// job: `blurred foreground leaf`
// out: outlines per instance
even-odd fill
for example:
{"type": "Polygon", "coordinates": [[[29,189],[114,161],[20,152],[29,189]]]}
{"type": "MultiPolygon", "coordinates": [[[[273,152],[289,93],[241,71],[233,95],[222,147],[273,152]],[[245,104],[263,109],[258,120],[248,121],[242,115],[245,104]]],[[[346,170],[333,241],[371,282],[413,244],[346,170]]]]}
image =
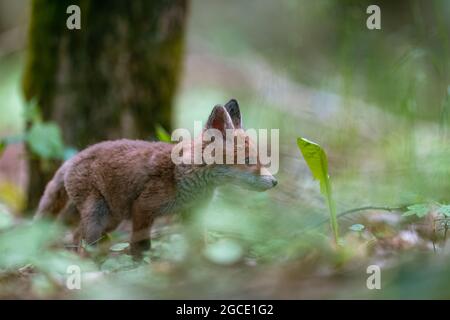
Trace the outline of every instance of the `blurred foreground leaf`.
{"type": "Polygon", "coordinates": [[[37,122],[33,124],[33,125],[27,135],[26,140],[32,152],[42,158],[47,159],[62,159],[64,156],[64,146],[60,129],[56,124],[52,123],[45,123],[37,122]]]}
{"type": "Polygon", "coordinates": [[[243,251],[240,245],[236,241],[226,239],[222,239],[215,243],[208,246],[205,251],[205,256],[211,261],[217,264],[224,265],[230,265],[235,263],[239,261],[243,255],[243,251]]]}
{"type": "Polygon", "coordinates": [[[57,225],[41,222],[37,223],[29,224],[23,224],[17,227],[9,229],[1,233],[0,234],[0,268],[15,268],[23,266],[30,263],[34,264],[38,263],[43,257],[43,253],[52,243],[56,239],[61,236],[61,231],[57,225]]]}
{"type": "Polygon", "coordinates": [[[54,284],[48,277],[42,274],[36,274],[31,277],[31,291],[37,296],[42,298],[50,296],[55,293],[57,289],[56,288],[54,284]]]}
{"type": "Polygon", "coordinates": [[[74,148],[68,147],[64,149],[63,159],[64,161],[68,160],[74,156],[78,153],[78,150],[74,148]]]}
{"type": "Polygon", "coordinates": [[[92,260],[86,259],[82,259],[79,255],[74,252],[69,251],[65,249],[58,250],[49,250],[44,253],[42,253],[41,257],[34,262],[34,265],[40,269],[54,274],[56,273],[65,276],[67,275],[67,267],[74,265],[78,266],[83,273],[86,272],[97,271],[98,269],[96,265],[92,260]]]}
{"type": "Polygon", "coordinates": [[[119,255],[107,258],[101,266],[101,270],[104,271],[111,271],[111,272],[123,270],[127,270],[135,267],[136,263],[130,255],[122,254],[119,255]]]}
{"type": "Polygon", "coordinates": [[[333,201],[330,179],[328,172],[328,163],[326,154],[322,147],[315,143],[301,137],[297,139],[297,144],[305,160],[313,175],[314,179],[319,180],[321,193],[326,197],[327,203],[329,208],[331,224],[336,243],[338,243],[338,227],[336,211],[334,200],[333,201]]]}

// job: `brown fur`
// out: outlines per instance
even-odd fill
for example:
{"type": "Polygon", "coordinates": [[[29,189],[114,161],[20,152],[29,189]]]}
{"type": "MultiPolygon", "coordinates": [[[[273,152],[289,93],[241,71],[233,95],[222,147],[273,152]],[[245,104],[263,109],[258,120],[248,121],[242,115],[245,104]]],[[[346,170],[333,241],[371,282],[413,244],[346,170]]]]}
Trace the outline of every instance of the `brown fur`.
{"type": "MultiPolygon", "coordinates": [[[[70,215],[79,215],[81,219],[75,234],[75,243],[84,238],[87,244],[94,244],[106,233],[114,230],[124,219],[132,220],[131,250],[133,254],[139,256],[142,251],[150,248],[149,231],[154,220],[159,215],[174,212],[194,204],[211,194],[213,187],[246,172],[245,180],[250,178],[250,183],[259,183],[258,190],[264,190],[274,186],[277,182],[273,177],[263,180],[257,177],[261,165],[234,165],[232,170],[225,165],[175,165],[171,159],[171,152],[174,145],[166,143],[123,139],[115,141],[107,141],[92,146],[82,151],[62,165],[48,184],[39,205],[37,216],[41,217],[47,214],[56,215],[63,210],[70,215]]],[[[231,119],[224,107],[215,107],[206,126],[221,130],[234,127],[236,134],[241,134],[240,124],[232,125],[232,120],[241,122],[237,101],[232,111],[237,115],[231,119]]],[[[199,143],[197,138],[190,143],[199,143]]]]}

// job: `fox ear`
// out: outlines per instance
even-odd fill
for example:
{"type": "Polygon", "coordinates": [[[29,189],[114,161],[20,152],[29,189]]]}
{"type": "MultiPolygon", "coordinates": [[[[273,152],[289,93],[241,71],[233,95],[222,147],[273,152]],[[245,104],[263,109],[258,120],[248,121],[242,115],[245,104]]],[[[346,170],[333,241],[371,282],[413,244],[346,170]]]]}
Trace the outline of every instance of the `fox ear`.
{"type": "Polygon", "coordinates": [[[228,113],[224,107],[219,105],[216,105],[213,109],[208,119],[205,129],[216,129],[222,132],[222,133],[225,138],[226,130],[227,129],[234,129],[233,124],[229,114],[228,113]]]}
{"type": "Polygon", "coordinates": [[[230,116],[233,124],[236,129],[241,129],[242,127],[242,121],[240,109],[237,100],[233,99],[232,99],[224,105],[225,108],[230,116]]]}

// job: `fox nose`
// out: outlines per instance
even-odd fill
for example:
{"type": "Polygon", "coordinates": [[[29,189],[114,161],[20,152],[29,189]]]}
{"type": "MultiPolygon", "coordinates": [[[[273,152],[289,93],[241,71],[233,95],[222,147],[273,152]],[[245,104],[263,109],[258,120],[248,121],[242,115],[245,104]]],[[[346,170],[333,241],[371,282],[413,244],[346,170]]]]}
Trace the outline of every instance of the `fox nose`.
{"type": "Polygon", "coordinates": [[[278,183],[279,182],[275,179],[272,179],[272,184],[274,188],[278,183]]]}

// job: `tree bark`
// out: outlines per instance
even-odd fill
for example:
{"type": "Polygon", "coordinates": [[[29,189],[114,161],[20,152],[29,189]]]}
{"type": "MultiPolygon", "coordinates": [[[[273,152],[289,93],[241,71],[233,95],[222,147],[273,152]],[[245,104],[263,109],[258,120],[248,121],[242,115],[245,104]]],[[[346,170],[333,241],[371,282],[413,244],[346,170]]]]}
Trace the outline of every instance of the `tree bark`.
{"type": "MultiPolygon", "coordinates": [[[[24,95],[28,101],[35,99],[39,106],[44,121],[54,121],[60,125],[65,144],[80,149],[104,139],[129,138],[149,139],[154,135],[156,123],[170,130],[171,118],[171,109],[181,69],[188,5],[187,0],[114,0],[110,1],[68,0],[33,0],[31,16],[28,52],[23,82],[24,95]],[[71,15],[66,13],[67,7],[74,4],[81,8],[81,30],[69,30],[66,26],[66,20],[71,15]]],[[[36,207],[45,186],[58,165],[44,166],[41,160],[29,157],[28,210],[36,207]]]]}

